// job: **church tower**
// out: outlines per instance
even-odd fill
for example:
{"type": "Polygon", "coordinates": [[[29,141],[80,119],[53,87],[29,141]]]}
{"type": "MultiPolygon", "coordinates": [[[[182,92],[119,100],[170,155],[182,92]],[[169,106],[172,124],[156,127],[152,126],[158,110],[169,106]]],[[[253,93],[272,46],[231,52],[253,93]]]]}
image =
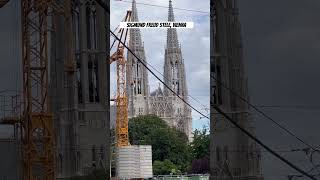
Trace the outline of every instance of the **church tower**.
{"type": "MultiPolygon", "coordinates": [[[[148,74],[147,69],[128,51],[127,60],[127,87],[127,91],[129,99],[128,104],[129,114],[129,118],[134,117],[138,115],[145,115],[149,113],[148,106],[149,91],[148,74]]],[[[146,62],[145,52],[144,45],[142,41],[140,29],[130,29],[129,47],[133,52],[135,54],[142,60],[146,62]]],[[[138,13],[135,0],[133,0],[132,5],[132,22],[137,22],[139,21],[138,17],[138,13]]]]}
{"type": "MultiPolygon", "coordinates": [[[[254,127],[253,127],[248,105],[233,93],[223,86],[229,87],[232,91],[249,100],[248,91],[247,80],[245,76],[244,69],[242,43],[239,18],[238,13],[238,0],[229,1],[215,0],[211,6],[211,11],[212,15],[211,20],[211,37],[213,37],[211,49],[214,50],[211,54],[211,76],[218,80],[211,79],[212,88],[211,93],[212,100],[211,105],[219,107],[244,128],[254,134],[254,127]]],[[[253,180],[262,180],[260,163],[261,159],[261,154],[257,144],[238,129],[233,126],[221,115],[217,115],[212,108],[211,121],[211,145],[210,162],[211,180],[238,180],[242,179],[253,180]]]]}
{"type": "MultiPolygon", "coordinates": [[[[109,64],[106,60],[108,56],[104,53],[109,46],[106,41],[107,35],[105,30],[108,25],[109,18],[102,7],[91,0],[72,0],[72,19],[71,30],[73,33],[73,49],[75,64],[75,71],[72,77],[71,84],[66,80],[70,78],[70,72],[65,69],[66,54],[65,47],[66,43],[64,19],[59,13],[53,13],[54,18],[54,27],[50,35],[51,39],[50,60],[50,93],[51,105],[54,116],[56,140],[56,173],[57,179],[68,179],[75,176],[87,175],[97,168],[107,168],[109,165],[109,115],[109,102],[108,98],[109,90],[108,86],[109,72],[109,64]]],[[[107,4],[109,1],[103,0],[107,4]]]]}
{"type": "MultiPolygon", "coordinates": [[[[179,44],[177,32],[176,28],[169,28],[167,31],[167,42],[165,51],[164,74],[165,77],[164,82],[181,97],[186,101],[188,101],[188,94],[186,82],[186,77],[184,61],[182,57],[181,45],[179,44]]],[[[191,109],[182,101],[168,89],[164,86],[164,96],[171,97],[172,107],[171,117],[172,117],[170,124],[177,127],[177,128],[186,133],[190,141],[191,136],[192,126],[191,109]]],[[[172,2],[173,1],[169,0],[168,21],[173,23],[175,20],[173,9],[172,2]]]]}

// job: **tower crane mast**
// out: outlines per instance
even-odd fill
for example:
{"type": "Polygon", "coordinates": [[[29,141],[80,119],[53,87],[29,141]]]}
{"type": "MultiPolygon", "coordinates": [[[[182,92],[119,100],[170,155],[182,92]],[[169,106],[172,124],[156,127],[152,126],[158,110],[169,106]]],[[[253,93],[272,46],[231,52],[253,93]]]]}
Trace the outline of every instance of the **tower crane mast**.
{"type": "Polygon", "coordinates": [[[54,135],[53,120],[49,105],[48,92],[48,42],[47,38],[48,26],[48,9],[50,1],[36,0],[21,0],[22,40],[22,56],[23,78],[23,96],[22,135],[22,139],[23,147],[22,151],[23,157],[23,180],[30,180],[38,179],[49,180],[55,180],[54,169],[54,161],[55,157],[54,146],[54,135]]]}
{"type": "MultiPolygon", "coordinates": [[[[125,48],[121,43],[121,42],[118,42],[116,52],[113,53],[110,58],[110,65],[112,62],[116,62],[117,84],[117,93],[115,103],[116,101],[116,136],[117,146],[120,147],[128,146],[129,144],[128,131],[128,99],[126,93],[126,61],[124,55],[125,48]]],[[[128,35],[128,29],[126,29],[120,28],[118,32],[121,41],[125,43],[127,39],[128,35]]],[[[126,15],[124,19],[125,22],[131,21],[132,16],[132,11],[128,10],[126,15]]]]}
{"type": "Polygon", "coordinates": [[[74,60],[72,55],[73,51],[72,41],[71,12],[71,0],[55,1],[57,0],[21,0],[22,54],[23,80],[23,113],[21,119],[22,144],[23,172],[23,180],[55,180],[55,153],[54,126],[52,113],[50,107],[50,103],[48,95],[49,91],[48,64],[48,21],[49,17],[48,13],[49,9],[54,11],[63,16],[65,20],[66,50],[65,67],[68,74],[68,84],[74,73],[74,60]]]}

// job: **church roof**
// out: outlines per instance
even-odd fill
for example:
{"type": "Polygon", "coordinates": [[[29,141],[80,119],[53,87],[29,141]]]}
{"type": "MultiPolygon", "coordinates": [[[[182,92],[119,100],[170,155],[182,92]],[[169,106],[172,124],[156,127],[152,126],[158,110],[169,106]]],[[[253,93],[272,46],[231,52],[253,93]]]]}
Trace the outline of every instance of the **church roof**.
{"type": "Polygon", "coordinates": [[[160,86],[158,88],[149,94],[151,95],[149,96],[163,96],[163,92],[160,86]]]}

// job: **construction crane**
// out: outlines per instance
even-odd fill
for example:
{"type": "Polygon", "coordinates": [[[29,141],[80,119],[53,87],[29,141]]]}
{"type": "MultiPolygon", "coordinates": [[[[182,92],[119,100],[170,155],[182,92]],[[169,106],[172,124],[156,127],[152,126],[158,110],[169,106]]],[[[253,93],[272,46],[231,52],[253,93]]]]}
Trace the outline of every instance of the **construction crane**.
{"type": "Polygon", "coordinates": [[[49,8],[57,12],[65,18],[66,50],[66,57],[65,68],[69,75],[68,81],[74,73],[74,60],[72,54],[71,9],[71,0],[63,0],[64,5],[57,4],[59,1],[43,0],[21,0],[22,40],[22,53],[23,75],[23,113],[21,119],[21,126],[23,149],[22,148],[23,166],[23,180],[55,180],[55,153],[54,126],[52,113],[50,109],[50,104],[48,94],[49,81],[48,76],[48,12],[49,8]]]}
{"type": "MultiPolygon", "coordinates": [[[[26,180],[55,180],[54,167],[55,154],[54,149],[54,133],[53,120],[49,105],[48,94],[48,43],[47,39],[48,25],[48,10],[50,1],[33,0],[21,0],[21,17],[22,39],[22,56],[23,78],[23,111],[21,117],[7,118],[7,117],[3,119],[10,124],[18,123],[20,128],[20,132],[22,144],[22,155],[23,179],[26,180]]],[[[4,6],[9,0],[0,0],[0,8],[4,6]]]]}
{"type": "Polygon", "coordinates": [[[23,159],[23,179],[28,180],[42,179],[45,180],[55,180],[54,169],[55,154],[54,147],[54,131],[52,114],[50,111],[48,95],[48,43],[47,39],[48,25],[48,15],[49,1],[42,1],[38,0],[34,1],[28,0],[22,0],[21,3],[22,37],[22,54],[23,76],[23,99],[22,130],[22,139],[23,147],[22,151],[23,159]]]}
{"type": "MultiPolygon", "coordinates": [[[[117,147],[122,147],[127,146],[129,145],[128,130],[128,99],[126,93],[126,61],[124,56],[125,48],[122,44],[118,41],[116,52],[113,53],[110,58],[110,65],[112,62],[116,62],[117,84],[117,93],[115,101],[116,103],[116,135],[117,147]]],[[[122,42],[126,43],[126,42],[128,35],[128,29],[119,28],[118,34],[122,42]]],[[[125,22],[131,21],[132,15],[132,11],[128,10],[126,15],[124,19],[125,22]]],[[[112,47],[115,43],[115,40],[112,45],[112,47]]],[[[118,29],[117,27],[116,30],[118,29]]]]}

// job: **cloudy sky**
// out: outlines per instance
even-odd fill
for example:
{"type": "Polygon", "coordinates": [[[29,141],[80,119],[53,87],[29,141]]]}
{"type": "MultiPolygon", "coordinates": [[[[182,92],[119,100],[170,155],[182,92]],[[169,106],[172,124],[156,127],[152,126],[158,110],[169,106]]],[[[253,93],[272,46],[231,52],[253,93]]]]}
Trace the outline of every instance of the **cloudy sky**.
{"type": "MultiPolygon", "coordinates": [[[[244,44],[247,75],[249,79],[249,89],[252,103],[259,105],[276,106],[299,106],[299,108],[266,108],[262,109],[279,123],[284,125],[298,136],[302,138],[309,143],[315,146],[320,144],[319,124],[320,111],[319,96],[320,88],[319,80],[320,74],[320,24],[319,20],[320,16],[320,1],[312,0],[270,0],[266,1],[239,0],[240,8],[240,14],[244,44]]],[[[305,146],[261,116],[255,113],[257,131],[258,137],[273,148],[303,169],[307,171],[311,169],[311,165],[306,156],[303,152],[281,152],[305,146]]],[[[292,170],[268,153],[263,153],[263,162],[262,167],[267,180],[286,180],[287,174],[297,174],[292,170]]],[[[320,158],[318,155],[316,159],[316,164],[320,164],[320,158]]]]}
{"type": "MultiPolygon", "coordinates": [[[[173,8],[189,9],[201,11],[203,13],[197,12],[174,9],[174,12],[176,21],[194,21],[194,29],[178,29],[178,37],[182,47],[182,51],[185,64],[188,90],[189,88],[189,94],[194,98],[189,98],[189,100],[194,107],[200,110],[205,116],[210,112],[205,110],[205,107],[209,107],[209,79],[210,49],[210,27],[209,20],[210,16],[209,0],[201,0],[196,3],[192,0],[173,0],[173,8]]],[[[163,74],[164,55],[166,42],[166,29],[141,29],[142,39],[145,49],[147,62],[163,74]]],[[[169,0],[164,0],[151,1],[147,0],[136,0],[138,12],[139,21],[167,21],[168,15],[168,8],[169,0]],[[166,7],[157,7],[145,5],[146,4],[158,5],[166,7]]],[[[110,25],[112,30],[116,28],[125,15],[127,10],[131,9],[131,5],[130,1],[111,1],[111,17],[110,25]]],[[[193,111],[193,128],[200,128],[204,125],[208,126],[209,120],[202,118],[198,113],[193,111]]],[[[159,81],[149,73],[149,78],[150,90],[152,91],[159,86],[159,81]]],[[[115,68],[113,65],[111,75],[111,93],[116,94],[115,68]]],[[[163,79],[159,73],[155,72],[160,77],[163,79]]]]}

